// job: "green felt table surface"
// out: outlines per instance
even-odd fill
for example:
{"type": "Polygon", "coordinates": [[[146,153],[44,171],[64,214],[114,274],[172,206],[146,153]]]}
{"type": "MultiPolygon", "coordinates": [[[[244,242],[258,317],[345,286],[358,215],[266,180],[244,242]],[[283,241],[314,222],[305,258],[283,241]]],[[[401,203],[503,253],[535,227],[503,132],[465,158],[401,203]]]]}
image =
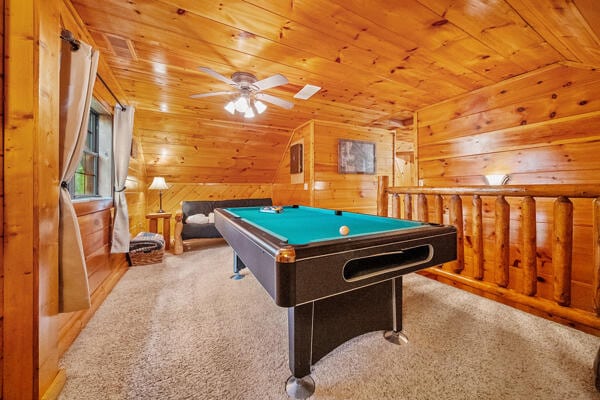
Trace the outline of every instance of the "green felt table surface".
{"type": "Polygon", "coordinates": [[[287,205],[280,213],[261,212],[261,207],[226,208],[226,210],[258,228],[263,230],[293,245],[299,245],[312,243],[320,241],[347,238],[413,228],[425,225],[419,222],[342,211],[342,215],[336,215],[334,210],[300,206],[296,208],[287,205]],[[350,234],[343,236],[339,231],[341,226],[347,226],[350,234]]]}

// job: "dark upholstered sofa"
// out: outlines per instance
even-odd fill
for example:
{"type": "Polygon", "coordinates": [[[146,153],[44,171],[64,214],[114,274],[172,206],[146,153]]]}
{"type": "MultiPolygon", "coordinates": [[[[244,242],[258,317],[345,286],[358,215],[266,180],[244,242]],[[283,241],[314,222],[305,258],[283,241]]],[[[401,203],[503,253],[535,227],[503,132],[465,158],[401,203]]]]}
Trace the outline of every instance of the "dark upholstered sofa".
{"type": "Polygon", "coordinates": [[[209,200],[182,201],[182,211],[176,213],[175,219],[174,246],[174,254],[181,254],[184,250],[183,242],[192,239],[221,238],[221,236],[215,226],[214,222],[193,223],[188,221],[189,217],[201,215],[208,217],[216,208],[243,207],[258,206],[271,206],[273,201],[269,198],[254,198],[252,199],[209,200]]]}

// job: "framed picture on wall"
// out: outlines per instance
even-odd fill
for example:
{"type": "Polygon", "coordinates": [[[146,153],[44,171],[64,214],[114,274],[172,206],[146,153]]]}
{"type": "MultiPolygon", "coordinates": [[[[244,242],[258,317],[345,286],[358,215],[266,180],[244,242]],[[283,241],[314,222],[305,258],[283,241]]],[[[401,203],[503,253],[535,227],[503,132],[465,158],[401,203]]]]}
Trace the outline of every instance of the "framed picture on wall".
{"type": "Polygon", "coordinates": [[[302,143],[295,143],[290,148],[290,174],[297,174],[303,172],[303,147],[302,143]]]}
{"type": "Polygon", "coordinates": [[[369,142],[354,140],[340,139],[338,147],[339,152],[338,163],[338,172],[341,174],[376,174],[376,144],[373,142],[369,142]]]}

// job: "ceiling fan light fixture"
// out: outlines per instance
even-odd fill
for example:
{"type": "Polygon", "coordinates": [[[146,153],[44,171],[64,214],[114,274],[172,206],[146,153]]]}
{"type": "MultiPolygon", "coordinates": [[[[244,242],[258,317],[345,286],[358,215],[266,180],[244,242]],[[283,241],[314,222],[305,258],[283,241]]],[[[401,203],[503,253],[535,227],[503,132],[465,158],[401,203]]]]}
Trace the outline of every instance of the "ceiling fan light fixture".
{"type": "Polygon", "coordinates": [[[234,115],[235,113],[235,104],[233,101],[229,101],[224,107],[224,109],[230,113],[230,114],[234,115]]]}
{"type": "Polygon", "coordinates": [[[235,108],[238,112],[243,113],[245,113],[249,107],[248,101],[244,96],[240,96],[235,102],[235,108]]]}
{"type": "Polygon", "coordinates": [[[264,103],[259,100],[256,100],[254,103],[254,107],[255,107],[258,114],[262,114],[267,108],[267,107],[264,103]]]}
{"type": "Polygon", "coordinates": [[[245,110],[244,117],[247,118],[254,118],[255,115],[253,109],[252,111],[252,107],[247,107],[246,112],[245,110]]]}

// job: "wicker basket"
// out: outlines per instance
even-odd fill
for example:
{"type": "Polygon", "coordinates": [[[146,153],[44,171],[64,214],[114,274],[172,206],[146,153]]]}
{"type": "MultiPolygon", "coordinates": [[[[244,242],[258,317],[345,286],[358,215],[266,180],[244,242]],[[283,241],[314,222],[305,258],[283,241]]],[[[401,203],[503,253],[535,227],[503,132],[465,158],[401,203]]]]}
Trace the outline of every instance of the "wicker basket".
{"type": "Polygon", "coordinates": [[[130,250],[127,257],[130,266],[135,266],[159,263],[163,262],[164,250],[164,238],[159,234],[147,232],[142,232],[130,241],[130,250]]]}
{"type": "Polygon", "coordinates": [[[161,263],[163,260],[164,252],[164,248],[158,250],[146,251],[148,252],[141,251],[133,253],[128,253],[128,257],[130,266],[148,265],[149,264],[161,263]]]}

